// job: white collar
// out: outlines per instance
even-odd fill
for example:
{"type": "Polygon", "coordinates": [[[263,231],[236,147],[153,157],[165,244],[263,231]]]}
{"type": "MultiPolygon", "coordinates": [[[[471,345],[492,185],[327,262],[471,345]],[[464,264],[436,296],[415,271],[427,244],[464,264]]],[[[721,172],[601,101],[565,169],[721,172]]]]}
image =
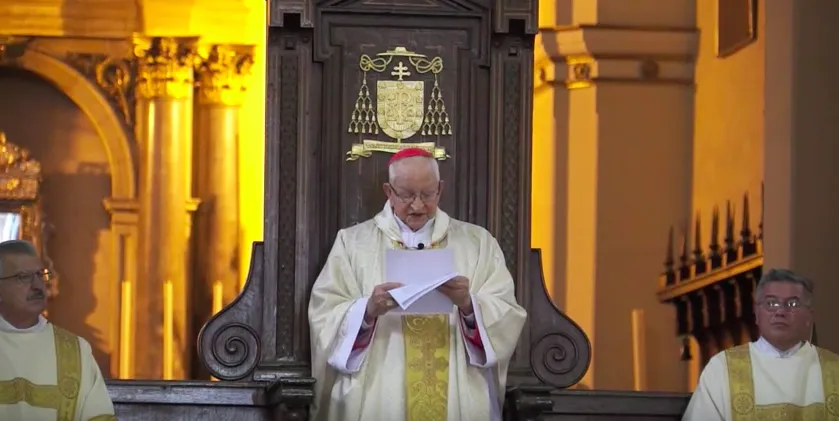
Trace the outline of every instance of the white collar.
{"type": "MultiPolygon", "coordinates": [[[[398,242],[405,246],[405,236],[412,237],[413,233],[409,236],[402,233],[402,227],[400,226],[398,217],[394,214],[389,201],[385,202],[382,212],[379,212],[374,218],[374,222],[381,231],[386,236],[392,241],[398,242]]],[[[443,210],[438,208],[434,214],[433,221],[429,221],[423,228],[429,227],[430,237],[422,240],[423,244],[438,244],[446,238],[452,220],[443,210]]],[[[421,234],[427,235],[427,231],[420,229],[421,234]]]]}
{"type": "Polygon", "coordinates": [[[39,316],[38,322],[34,326],[27,328],[23,329],[17,328],[12,325],[1,316],[0,317],[0,331],[14,333],[31,333],[38,332],[44,329],[47,324],[47,320],[43,316],[39,316]]]}
{"type": "Polygon", "coordinates": [[[419,230],[414,231],[397,216],[394,213],[394,218],[399,228],[404,245],[409,248],[417,248],[419,244],[423,244],[425,246],[429,246],[431,242],[432,230],[434,222],[434,218],[430,218],[419,230]]]}
{"type": "Polygon", "coordinates": [[[780,350],[771,344],[764,338],[760,337],[757,341],[754,342],[755,348],[762,354],[778,358],[788,358],[792,356],[806,344],[806,342],[800,342],[791,348],[785,351],[780,350]]]}

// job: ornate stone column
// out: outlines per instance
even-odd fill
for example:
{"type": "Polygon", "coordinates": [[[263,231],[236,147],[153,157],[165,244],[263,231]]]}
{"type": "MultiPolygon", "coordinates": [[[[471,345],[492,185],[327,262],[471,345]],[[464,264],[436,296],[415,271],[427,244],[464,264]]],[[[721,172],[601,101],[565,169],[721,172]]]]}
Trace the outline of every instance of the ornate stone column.
{"type": "Polygon", "coordinates": [[[192,133],[193,77],[196,38],[154,38],[135,38],[135,54],[138,66],[136,89],[136,135],[140,150],[139,193],[138,279],[136,287],[135,377],[140,378],[185,378],[188,374],[193,338],[188,317],[190,289],[187,269],[189,213],[192,198],[189,189],[191,165],[190,154],[192,133]]]}
{"type": "MultiPolygon", "coordinates": [[[[553,259],[554,265],[549,266],[559,307],[585,331],[593,346],[593,361],[581,384],[594,389],[631,389],[634,383],[633,354],[623,351],[633,346],[629,316],[638,309],[645,311],[647,330],[669,330],[670,310],[650,300],[650,292],[638,287],[645,274],[660,271],[660,258],[641,250],[655,250],[661,244],[648,233],[667,232],[670,223],[690,214],[691,151],[693,104],[693,63],[697,41],[694,19],[682,3],[663,12],[649,5],[649,12],[630,16],[620,10],[624,3],[574,1],[558,4],[557,16],[573,21],[555,22],[557,29],[541,29],[535,72],[535,83],[534,118],[541,115],[550,130],[534,131],[534,178],[539,177],[539,193],[555,197],[533,208],[545,212],[560,205],[566,209],[556,213],[559,218],[533,238],[554,249],[543,251],[543,259],[553,259]],[[542,136],[554,135],[553,144],[542,136]]],[[[663,378],[682,369],[679,361],[671,358],[649,369],[649,377],[663,378]]],[[[650,349],[669,349],[674,339],[649,337],[646,343],[650,349]]],[[[666,378],[678,388],[686,382],[675,375],[666,378]]]]}
{"type": "Polygon", "coordinates": [[[228,304],[237,295],[239,280],[239,222],[238,153],[239,115],[246,88],[245,84],[253,62],[253,46],[233,45],[214,45],[200,49],[201,62],[197,67],[198,89],[195,147],[195,194],[201,201],[196,220],[195,283],[193,303],[195,326],[201,326],[206,322],[219,304],[228,304]]]}

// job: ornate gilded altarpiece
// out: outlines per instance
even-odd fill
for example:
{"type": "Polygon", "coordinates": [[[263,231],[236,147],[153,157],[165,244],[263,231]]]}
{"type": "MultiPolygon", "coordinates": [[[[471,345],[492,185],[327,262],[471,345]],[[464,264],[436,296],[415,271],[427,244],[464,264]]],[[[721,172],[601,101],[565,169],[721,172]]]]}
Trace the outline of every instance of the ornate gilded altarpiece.
{"type": "Polygon", "coordinates": [[[328,254],[338,230],[370,218],[383,207],[382,183],[387,180],[386,162],[393,152],[410,145],[426,148],[441,160],[441,176],[447,182],[440,206],[456,218],[486,227],[497,237],[516,282],[518,301],[528,309],[529,318],[510,368],[506,419],[532,419],[554,407],[551,391],[575,385],[587,371],[591,352],[588,339],[577,325],[554,307],[544,288],[539,252],[530,248],[531,129],[533,40],[538,26],[535,0],[274,0],[270,2],[267,56],[267,108],[264,242],[255,245],[248,283],[240,298],[206,324],[198,340],[203,360],[215,377],[231,380],[271,381],[287,397],[296,397],[301,408],[311,399],[307,306],[310,289],[328,254]]]}
{"type": "Polygon", "coordinates": [[[40,200],[41,172],[41,164],[31,156],[29,151],[9,141],[4,133],[0,130],[0,237],[0,241],[19,239],[31,242],[39,252],[45,264],[53,273],[52,282],[48,285],[50,298],[55,297],[59,292],[59,285],[47,248],[47,243],[49,231],[40,200]]]}
{"type": "MultiPolygon", "coordinates": [[[[113,165],[112,171],[131,175],[124,178],[132,180],[130,185],[121,185],[114,189],[114,201],[122,203],[133,198],[136,187],[133,182],[135,170],[138,164],[138,146],[135,140],[135,98],[134,87],[137,81],[137,64],[132,55],[132,39],[98,39],[94,41],[77,39],[31,36],[0,36],[0,67],[9,67],[23,69],[34,73],[54,84],[81,107],[92,114],[94,120],[105,120],[116,115],[118,127],[108,129],[109,134],[105,140],[108,149],[124,149],[131,159],[126,160],[121,153],[114,153],[114,158],[120,165],[113,165]],[[81,81],[88,84],[104,99],[105,108],[95,103],[96,99],[80,94],[84,99],[74,97],[68,90],[81,81]],[[84,50],[75,48],[84,45],[84,50]]],[[[85,89],[76,89],[81,92],[85,89]]]]}
{"type": "MultiPolygon", "coordinates": [[[[121,118],[126,134],[132,135],[134,125],[134,86],[136,82],[137,72],[136,62],[130,54],[130,39],[120,40],[100,40],[102,50],[108,50],[109,52],[76,51],[62,47],[51,46],[52,39],[33,36],[27,37],[14,36],[16,37],[0,36],[0,65],[18,67],[16,62],[29,50],[36,50],[69,65],[96,87],[108,101],[111,108],[121,118]],[[124,44],[123,47],[114,48],[114,44],[124,44]]],[[[83,44],[90,50],[90,42],[83,44]]]]}

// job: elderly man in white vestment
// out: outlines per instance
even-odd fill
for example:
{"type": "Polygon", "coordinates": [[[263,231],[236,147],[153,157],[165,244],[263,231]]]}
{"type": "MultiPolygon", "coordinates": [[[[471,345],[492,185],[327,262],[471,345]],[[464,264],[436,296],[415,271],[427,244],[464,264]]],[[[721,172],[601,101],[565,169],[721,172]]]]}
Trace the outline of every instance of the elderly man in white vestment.
{"type": "Polygon", "coordinates": [[[88,342],[52,324],[43,317],[47,296],[46,286],[51,276],[49,270],[45,268],[34,247],[28,242],[15,240],[0,243],[0,421],[99,421],[116,420],[111,399],[88,342]]]}
{"type": "Polygon", "coordinates": [[[812,328],[812,314],[813,282],[788,270],[772,269],[762,276],[756,288],[754,309],[760,337],[757,341],[726,350],[713,357],[703,371],[683,419],[687,421],[793,421],[839,421],[839,356],[807,342],[812,328]]]}
{"type": "Polygon", "coordinates": [[[327,261],[313,288],[309,308],[313,372],[317,382],[313,419],[323,421],[473,421],[500,420],[505,388],[507,367],[526,318],[526,311],[516,303],[513,282],[498,244],[488,231],[475,225],[453,219],[436,207],[443,187],[437,162],[427,151],[410,147],[394,155],[389,162],[389,182],[383,185],[388,200],[382,211],[372,219],[339,232],[327,261]],[[437,288],[454,302],[450,315],[404,315],[389,313],[396,305],[387,291],[400,286],[397,279],[383,279],[385,250],[393,248],[416,250],[442,248],[453,248],[458,276],[437,288]]]}

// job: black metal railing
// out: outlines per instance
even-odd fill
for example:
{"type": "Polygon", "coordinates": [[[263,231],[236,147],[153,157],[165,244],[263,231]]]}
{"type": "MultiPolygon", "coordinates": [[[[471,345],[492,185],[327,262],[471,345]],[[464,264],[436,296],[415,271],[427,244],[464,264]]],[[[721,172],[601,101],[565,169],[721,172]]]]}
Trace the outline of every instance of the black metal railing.
{"type": "Polygon", "coordinates": [[[707,249],[703,247],[701,218],[697,213],[691,234],[688,229],[682,229],[677,260],[675,234],[673,227],[669,232],[664,272],[660,275],[658,297],[661,302],[673,304],[677,311],[677,333],[683,340],[683,359],[694,359],[689,350],[689,337],[693,336],[699,344],[701,365],[704,366],[713,355],[722,350],[756,339],[757,335],[753,309],[753,293],[763,269],[763,222],[762,211],[756,234],[751,228],[749,197],[747,193],[743,198],[738,233],[736,227],[737,213],[733,204],[727,203],[722,216],[718,207],[713,210],[710,223],[710,243],[707,249]],[[725,229],[720,239],[721,222],[725,229]]]}

